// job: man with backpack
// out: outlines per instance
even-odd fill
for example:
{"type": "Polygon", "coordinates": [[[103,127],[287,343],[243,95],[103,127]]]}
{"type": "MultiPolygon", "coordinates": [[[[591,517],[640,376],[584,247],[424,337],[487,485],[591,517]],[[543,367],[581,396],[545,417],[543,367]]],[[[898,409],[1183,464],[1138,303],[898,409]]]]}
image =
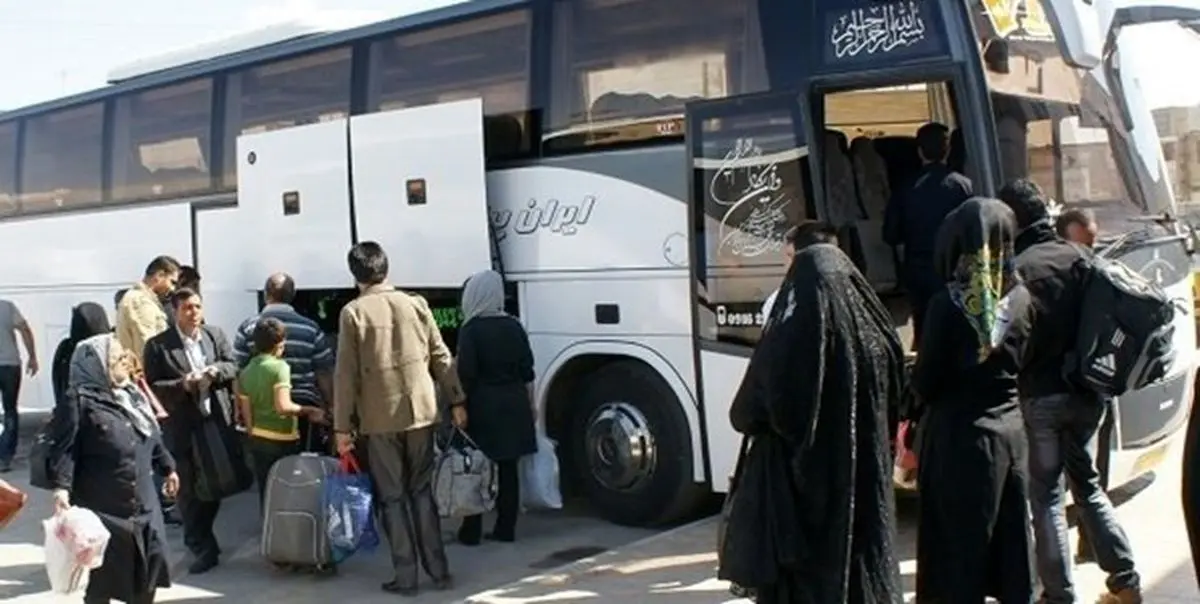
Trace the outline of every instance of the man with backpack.
{"type": "Polygon", "coordinates": [[[1015,212],[1019,231],[1016,243],[1016,267],[1032,297],[1031,313],[1015,323],[1026,337],[1018,384],[1030,450],[1030,501],[1037,547],[1037,568],[1043,587],[1042,601],[1048,604],[1076,602],[1071,575],[1071,558],[1062,482],[1064,471],[1082,522],[1091,538],[1099,566],[1108,574],[1109,593],[1099,602],[1113,604],[1138,604],[1142,601],[1140,581],[1128,539],[1115,516],[1113,507],[1101,484],[1094,456],[1096,438],[1104,413],[1103,397],[1068,380],[1066,368],[1076,353],[1085,295],[1093,270],[1093,252],[1057,237],[1041,188],[1028,179],[1018,179],[1002,188],[998,197],[1015,212]]]}

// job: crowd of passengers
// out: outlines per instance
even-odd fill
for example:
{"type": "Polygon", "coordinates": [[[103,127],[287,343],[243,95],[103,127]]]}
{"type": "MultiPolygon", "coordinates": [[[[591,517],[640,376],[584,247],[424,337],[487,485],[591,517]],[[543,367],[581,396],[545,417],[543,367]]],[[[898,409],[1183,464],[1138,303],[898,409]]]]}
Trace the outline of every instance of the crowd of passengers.
{"type": "MultiPolygon", "coordinates": [[[[232,342],[222,329],[205,321],[198,272],[165,255],[152,260],[138,283],[117,293],[115,327],[101,304],[86,301],[73,308],[69,335],[55,351],[52,373],[57,406],[45,433],[53,446],[45,462],[57,512],[78,505],[96,513],[112,535],[101,567],[92,571],[83,600],[90,604],[115,601],[143,604],[153,602],[159,589],[171,586],[165,525],[175,515],[191,557],[190,574],[208,573],[219,565],[222,553],[213,528],[222,504],[198,493],[209,469],[195,449],[199,432],[214,429],[241,446],[262,498],[271,466],[281,458],[305,451],[353,457],[372,477],[380,526],[389,543],[395,575],[380,587],[386,592],[403,596],[417,595],[419,567],[426,570],[434,590],[448,590],[452,583],[432,487],[436,429],[443,414],[498,466],[498,491],[494,529],[485,534],[481,515],[463,518],[456,537],[465,546],[479,546],[482,541],[514,542],[520,502],[517,459],[536,451],[532,384],[533,355],[521,322],[505,312],[503,279],[495,271],[482,271],[465,282],[461,302],[464,319],[453,358],[423,297],[400,291],[388,283],[389,259],[378,243],[362,241],[348,252],[348,266],[360,292],[340,313],[336,346],[315,321],[290,306],[297,290],[291,277],[281,272],[266,278],[264,309],[241,324],[232,342]],[[428,370],[414,371],[400,359],[428,359],[428,370]],[[450,405],[439,405],[439,391],[450,405]]],[[[13,309],[15,330],[29,329],[14,304],[2,304],[13,309]]],[[[3,435],[16,441],[15,429],[3,435]]]]}
{"type": "MultiPolygon", "coordinates": [[[[764,330],[730,410],[732,425],[746,437],[723,524],[719,574],[760,603],[902,603],[892,482],[896,410],[909,393],[922,409],[913,444],[921,459],[916,601],[927,604],[1074,602],[1063,483],[1072,493],[1093,558],[1108,575],[1105,604],[1141,603],[1142,591],[1128,539],[1116,520],[1097,468],[1093,445],[1112,406],[1066,381],[1060,368],[1073,340],[1084,266],[1098,229],[1087,212],[1066,213],[1053,224],[1045,195],[1031,180],[1014,180],[993,199],[974,196],[969,178],[945,165],[951,143],[946,127],[929,123],[916,134],[923,169],[889,202],[883,237],[904,251],[901,274],[917,326],[912,372],[890,313],[839,244],[837,229],[817,221],[796,225],[785,237],[786,278],[766,304],[764,330]]],[[[73,308],[70,333],[55,352],[52,371],[57,404],[49,433],[58,445],[50,459],[56,507],[83,506],[97,513],[113,535],[102,567],[92,572],[84,602],[153,602],[159,588],[170,586],[163,513],[176,500],[193,574],[217,568],[222,554],[213,529],[221,504],[196,497],[201,470],[190,451],[196,431],[208,428],[242,434],[261,493],[273,462],[303,450],[359,456],[373,478],[395,573],[382,590],[406,596],[417,593],[419,563],[439,590],[452,582],[431,489],[438,388],[450,396],[449,420],[467,431],[500,469],[500,491],[491,541],[514,541],[518,507],[517,458],[535,451],[532,352],[520,322],[505,313],[503,279],[494,271],[479,272],[464,285],[457,359],[450,356],[425,300],[388,285],[388,258],[378,243],[353,246],[346,261],[361,294],[340,312],[337,356],[319,325],[290,306],[296,284],[285,274],[271,275],[265,285],[266,307],[241,325],[233,339],[205,321],[198,274],[165,255],[152,260],[140,281],[118,294],[115,330],[103,306],[87,301],[73,308]],[[397,357],[429,359],[428,371],[407,372],[397,357]],[[378,345],[378,333],[390,333],[401,349],[378,345]]],[[[0,362],[6,422],[0,462],[8,470],[17,439],[15,399],[22,365],[14,333],[26,340],[29,375],[38,371],[30,330],[14,303],[0,304],[0,362]]],[[[464,518],[456,536],[465,546],[481,544],[482,518],[464,518]]]]}
{"type": "Polygon", "coordinates": [[[1053,218],[1043,190],[1027,178],[1009,182],[994,199],[974,195],[971,180],[946,164],[951,144],[947,127],[934,123],[923,126],[915,136],[923,168],[888,203],[882,238],[902,251],[899,278],[908,296],[915,325],[913,352],[905,351],[891,315],[838,238],[844,232],[827,223],[803,222],[787,232],[784,256],[788,275],[764,306],[765,328],[730,410],[731,424],[745,437],[721,526],[719,576],[761,603],[896,603],[904,600],[897,550],[893,474],[894,444],[901,400],[911,397],[918,421],[909,444],[917,453],[919,501],[916,601],[922,604],[971,604],[993,598],[1005,604],[1076,603],[1064,492],[1071,491],[1090,558],[1107,574],[1107,592],[1098,601],[1109,604],[1142,603],[1142,586],[1128,538],[1118,522],[1096,464],[1096,441],[1102,425],[1111,425],[1112,403],[1072,383],[1062,374],[1066,356],[1073,348],[1087,264],[1098,231],[1092,214],[1074,210],[1053,218]]]}

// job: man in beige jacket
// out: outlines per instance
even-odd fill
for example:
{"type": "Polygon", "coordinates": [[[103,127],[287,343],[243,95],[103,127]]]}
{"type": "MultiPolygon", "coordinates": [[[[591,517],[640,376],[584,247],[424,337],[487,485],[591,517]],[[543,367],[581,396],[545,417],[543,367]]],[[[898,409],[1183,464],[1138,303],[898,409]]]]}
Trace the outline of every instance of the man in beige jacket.
{"type": "Polygon", "coordinates": [[[355,433],[365,441],[369,470],[380,499],[384,530],[390,543],[395,576],[381,588],[390,593],[413,596],[418,589],[418,553],[421,565],[432,578],[435,590],[449,589],[451,583],[432,486],[434,466],[434,435],[439,413],[435,378],[452,400],[452,418],[456,425],[466,425],[465,397],[452,366],[452,356],[441,336],[426,299],[399,291],[387,282],[388,256],[377,242],[361,242],[348,253],[348,265],[360,291],[359,297],[345,306],[340,313],[335,375],[334,427],[339,453],[346,454],[353,450],[355,433]]]}
{"type": "Polygon", "coordinates": [[[167,315],[163,306],[163,299],[174,290],[179,277],[180,263],[170,256],[159,256],[152,260],[146,268],[142,280],[136,283],[121,296],[118,304],[116,326],[116,336],[123,347],[141,356],[146,342],[151,338],[165,331],[168,326],[167,315]]]}

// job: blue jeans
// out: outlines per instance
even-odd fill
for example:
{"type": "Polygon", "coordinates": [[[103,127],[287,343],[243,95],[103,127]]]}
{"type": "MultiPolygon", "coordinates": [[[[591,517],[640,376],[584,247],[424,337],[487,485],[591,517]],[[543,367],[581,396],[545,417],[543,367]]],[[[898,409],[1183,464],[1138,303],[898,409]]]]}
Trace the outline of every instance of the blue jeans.
{"type": "Polygon", "coordinates": [[[1098,432],[1105,408],[1100,402],[1065,394],[1022,400],[1022,407],[1030,448],[1030,498],[1037,549],[1037,569],[1043,585],[1043,599],[1048,604],[1072,604],[1076,601],[1071,574],[1072,559],[1070,554],[1063,482],[1064,471],[1082,524],[1092,541],[1099,567],[1108,574],[1107,586],[1112,593],[1126,588],[1139,589],[1140,583],[1128,538],[1117,521],[1112,504],[1100,483],[1094,455],[1098,432]]]}
{"type": "Polygon", "coordinates": [[[0,435],[0,464],[10,464],[15,456],[19,437],[18,399],[22,376],[21,366],[0,365],[0,403],[3,413],[3,429],[0,435]]]}

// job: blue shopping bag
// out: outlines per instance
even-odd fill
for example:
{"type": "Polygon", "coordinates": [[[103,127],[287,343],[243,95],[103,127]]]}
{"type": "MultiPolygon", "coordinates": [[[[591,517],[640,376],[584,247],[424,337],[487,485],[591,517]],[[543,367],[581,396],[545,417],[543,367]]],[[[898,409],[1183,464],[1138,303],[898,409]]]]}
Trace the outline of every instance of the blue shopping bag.
{"type": "Polygon", "coordinates": [[[340,457],[341,469],[327,480],[324,490],[324,507],[326,511],[326,528],[335,563],[340,562],[360,551],[371,551],[381,542],[374,524],[371,480],[368,475],[361,471],[356,460],[350,454],[340,457]]]}

